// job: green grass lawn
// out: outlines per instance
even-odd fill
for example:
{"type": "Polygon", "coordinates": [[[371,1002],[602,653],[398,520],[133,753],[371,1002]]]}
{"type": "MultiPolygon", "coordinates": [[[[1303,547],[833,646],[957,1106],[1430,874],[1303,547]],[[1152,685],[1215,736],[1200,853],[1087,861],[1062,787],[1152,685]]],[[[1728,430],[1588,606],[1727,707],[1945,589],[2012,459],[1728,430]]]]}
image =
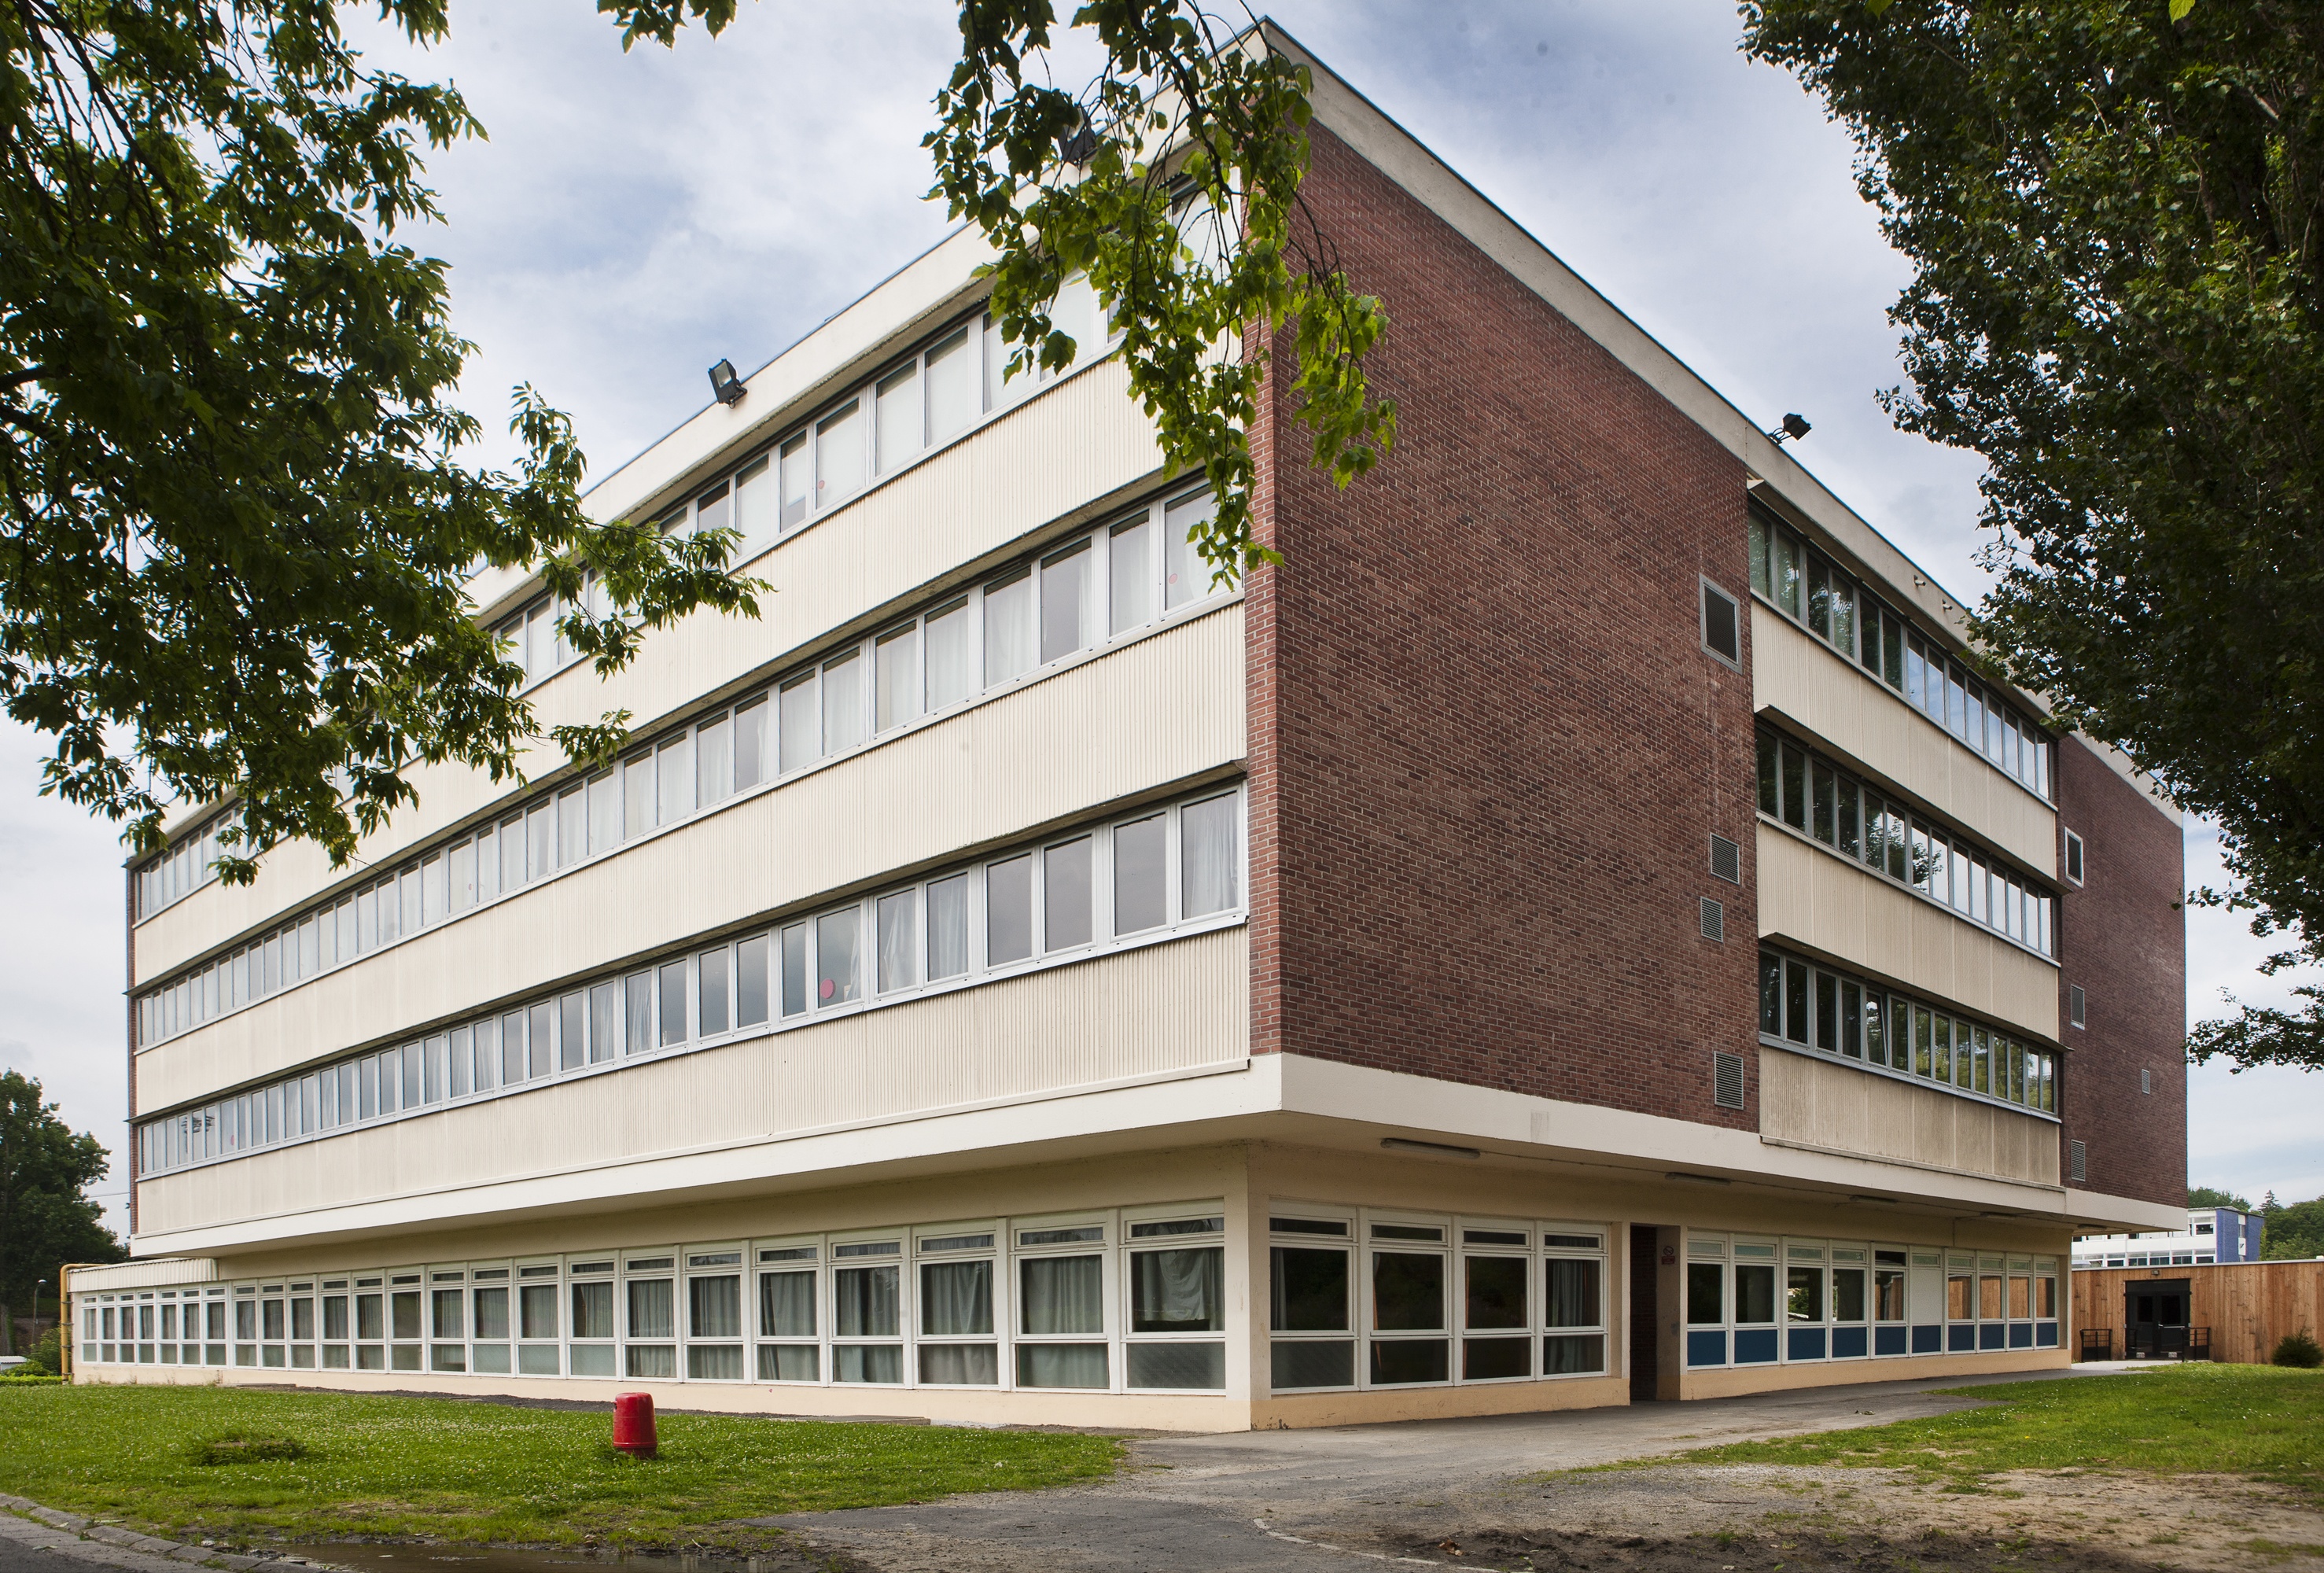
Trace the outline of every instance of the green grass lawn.
{"type": "Polygon", "coordinates": [[[2275,1481],[2324,1498],[2324,1373],[2264,1366],[2193,1363],[2134,1374],[2047,1380],[1942,1391],[1989,1402],[1984,1406],[1936,1418],[1770,1441],[1730,1444],[1687,1454],[1683,1461],[1906,1468],[1947,1479],[1955,1489],[1974,1490],[1991,1474],[2016,1468],[2234,1474],[2275,1481]]]}
{"type": "Polygon", "coordinates": [[[1113,1439],[1074,1434],[730,1417],[661,1416],[658,1460],[636,1462],[610,1452],[610,1411],[581,1412],[363,1394],[255,1393],[226,1387],[0,1387],[0,1488],[46,1505],[179,1537],[327,1539],[355,1535],[530,1543],[749,1549],[779,1538],[730,1521],[786,1513],[918,1502],[964,1492],[1043,1487],[1111,1474],[1120,1454],[1113,1439]],[[233,1434],[298,1443],[303,1457],[201,1465],[191,1460],[203,1443],[233,1434]]]}

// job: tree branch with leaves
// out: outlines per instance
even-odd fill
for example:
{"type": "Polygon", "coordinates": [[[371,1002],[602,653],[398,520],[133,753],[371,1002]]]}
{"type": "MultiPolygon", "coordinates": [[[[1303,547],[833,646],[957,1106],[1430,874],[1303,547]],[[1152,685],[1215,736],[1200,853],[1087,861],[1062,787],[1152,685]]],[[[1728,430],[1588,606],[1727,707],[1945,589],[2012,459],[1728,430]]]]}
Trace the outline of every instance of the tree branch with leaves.
{"type": "Polygon", "coordinates": [[[993,245],[991,304],[1018,376],[1073,365],[1078,347],[1051,317],[1061,287],[1085,273],[1117,330],[1131,393],[1153,420],[1167,472],[1206,475],[1218,504],[1191,538],[1217,577],[1228,581],[1277,556],[1255,538],[1250,514],[1254,467],[1249,440],[1282,328],[1293,332],[1289,390],[1312,439],[1312,459],[1344,487],[1393,449],[1396,411],[1366,384],[1363,359],[1388,328],[1381,301],[1355,291],[1300,192],[1307,167],[1312,76],[1305,66],[1269,49],[1257,27],[1230,37],[1212,14],[1176,0],[1094,0],[1075,12],[1072,25],[1092,29],[1106,53],[1103,68],[1077,90],[1055,85],[1048,69],[1056,17],[1047,0],[963,0],[961,60],[936,102],[940,124],[926,139],[936,163],[936,196],[993,245]]]}
{"type": "MultiPolygon", "coordinates": [[[[172,805],[235,797],[241,808],[220,872],[245,880],[262,852],[287,837],[317,841],[339,863],[414,794],[408,766],[451,760],[509,779],[539,738],[519,667],[476,618],[466,588],[479,565],[538,569],[567,603],[560,631],[604,672],[634,660],[641,634],[702,608],[753,615],[757,587],[725,571],[730,535],[676,539],[589,517],[579,501],[583,464],[567,421],[529,388],[517,390],[511,426],[525,452],[513,475],[476,469],[461,458],[481,427],[448,401],[471,347],[450,330],[444,266],[399,240],[409,226],[439,218],[420,156],[481,130],[456,92],[367,68],[342,34],[333,0],[24,0],[0,11],[0,708],[52,741],[42,790],[122,822],[137,848],[157,847],[172,805]],[[594,572],[614,610],[593,616],[578,592],[594,572]]],[[[383,14],[422,43],[445,32],[442,0],[386,0],[383,14]]],[[[619,713],[549,739],[584,758],[620,741],[619,713]]]]}

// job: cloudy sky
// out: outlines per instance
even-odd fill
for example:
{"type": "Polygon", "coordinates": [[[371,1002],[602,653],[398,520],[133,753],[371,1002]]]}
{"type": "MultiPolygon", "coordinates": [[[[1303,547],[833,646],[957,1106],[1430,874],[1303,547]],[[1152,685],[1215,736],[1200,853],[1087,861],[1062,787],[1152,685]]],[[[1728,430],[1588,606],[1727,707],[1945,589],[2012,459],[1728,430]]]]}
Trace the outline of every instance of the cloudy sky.
{"type": "MultiPolygon", "coordinates": [[[[414,240],[451,263],[456,324],[479,348],[463,392],[496,430],[512,384],[528,380],[573,414],[601,476],[707,403],[704,367],[724,356],[752,370],[946,231],[919,141],[957,43],[953,10],[938,3],[749,4],[725,36],[623,52],[588,0],[454,0],[452,39],[426,55],[381,37],[374,49],[405,72],[455,80],[491,134],[430,161],[449,223],[414,240]]],[[[1799,457],[1942,584],[1974,594],[1978,462],[1891,430],[1872,395],[1900,378],[1885,309],[1907,274],[1852,187],[1850,146],[1788,77],[1738,55],[1734,12],[1720,0],[1563,0],[1463,5],[1288,0],[1274,16],[1757,420],[1799,411],[1815,424],[1799,457]]],[[[122,856],[112,831],[38,795],[38,740],[0,729],[0,1062],[38,1075],[74,1124],[116,1145],[124,1134],[122,856]]],[[[2292,1200],[2324,1193],[2324,1075],[2193,1073],[2190,1178],[2292,1200]]],[[[2255,975],[2261,948],[2233,921],[2200,913],[2190,921],[2190,1012],[2205,1013],[2227,988],[2253,1000],[2277,1000],[2292,980],[2255,975]]],[[[2188,841],[2190,883],[2217,877],[2212,842],[2196,827],[2188,841]]]]}

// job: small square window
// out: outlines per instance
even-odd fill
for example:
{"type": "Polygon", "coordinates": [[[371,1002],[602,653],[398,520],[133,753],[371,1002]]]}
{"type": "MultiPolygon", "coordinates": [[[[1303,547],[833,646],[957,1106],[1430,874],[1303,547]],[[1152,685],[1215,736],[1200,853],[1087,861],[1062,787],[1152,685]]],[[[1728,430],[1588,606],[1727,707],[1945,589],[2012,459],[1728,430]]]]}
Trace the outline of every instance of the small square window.
{"type": "Polygon", "coordinates": [[[2064,834],[2064,875],[2070,883],[2079,885],[2084,883],[2085,872],[2085,848],[2082,837],[2069,829],[2064,834]]]}
{"type": "Polygon", "coordinates": [[[1702,638],[1703,648],[1728,664],[1739,666],[1740,643],[1738,606],[1737,599],[1707,578],[1701,579],[1702,609],[1702,638]]]}

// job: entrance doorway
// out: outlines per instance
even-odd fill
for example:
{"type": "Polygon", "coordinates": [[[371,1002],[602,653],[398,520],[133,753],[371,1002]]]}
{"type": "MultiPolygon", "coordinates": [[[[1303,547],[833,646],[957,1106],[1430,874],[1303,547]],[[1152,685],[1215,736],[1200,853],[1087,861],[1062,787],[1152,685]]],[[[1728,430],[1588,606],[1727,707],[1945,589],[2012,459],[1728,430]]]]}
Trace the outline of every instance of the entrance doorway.
{"type": "Polygon", "coordinates": [[[2130,1358],[2154,1358],[2172,1354],[2184,1355],[2187,1351],[2190,1280],[2154,1278],[2126,1282],[2125,1353],[2130,1358]]]}
{"type": "Polygon", "coordinates": [[[1629,1337],[1630,1401],[1636,1403],[1657,1399],[1660,1309],[1658,1304],[1657,1229],[1651,1226],[1632,1226],[1629,1230],[1628,1274],[1630,1292],[1629,1337]]]}

